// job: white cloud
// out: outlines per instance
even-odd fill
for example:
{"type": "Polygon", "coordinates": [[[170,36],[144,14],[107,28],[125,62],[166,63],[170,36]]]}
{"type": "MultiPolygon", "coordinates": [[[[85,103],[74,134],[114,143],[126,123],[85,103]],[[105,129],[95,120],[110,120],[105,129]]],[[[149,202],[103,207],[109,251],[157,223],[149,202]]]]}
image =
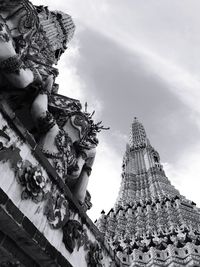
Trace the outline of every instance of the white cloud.
{"type": "Polygon", "coordinates": [[[116,200],[121,180],[120,176],[121,170],[122,159],[118,152],[103,138],[101,138],[100,143],[97,149],[97,153],[92,173],[90,178],[88,190],[92,193],[92,198],[93,208],[87,214],[94,220],[100,217],[100,213],[103,209],[107,212],[112,208],[116,200]]]}
{"type": "Polygon", "coordinates": [[[58,67],[59,71],[59,76],[58,76],[56,81],[59,85],[59,93],[72,98],[79,99],[82,104],[83,108],[86,102],[88,103],[88,110],[91,114],[95,109],[95,114],[94,118],[99,119],[101,118],[101,113],[103,108],[103,104],[101,99],[97,99],[97,98],[91,91],[89,95],[88,92],[87,87],[85,83],[85,82],[80,76],[78,72],[77,66],[76,66],[80,56],[79,47],[79,43],[76,37],[69,48],[66,52],[61,58],[57,67],[58,67]]]}
{"type": "Polygon", "coordinates": [[[61,58],[57,67],[58,67],[59,71],[59,75],[56,81],[59,85],[59,93],[70,97],[78,99],[83,100],[84,98],[85,83],[81,79],[77,72],[76,63],[74,63],[78,60],[79,54],[79,49],[78,42],[74,42],[73,44],[61,58]]]}
{"type": "Polygon", "coordinates": [[[200,148],[200,144],[196,147],[194,147],[190,149],[190,151],[185,152],[177,162],[173,164],[165,163],[163,164],[167,175],[169,179],[175,187],[179,190],[181,194],[187,197],[188,199],[193,201],[197,203],[197,206],[200,206],[199,188],[200,188],[200,152],[199,154],[200,148]]]}
{"type": "MultiPolygon", "coordinates": [[[[190,4],[190,11],[186,0],[182,5],[179,16],[177,18],[177,8],[179,8],[179,1],[173,1],[174,10],[166,3],[158,4],[157,1],[151,1],[147,6],[151,9],[146,9],[143,1],[140,3],[127,1],[126,4],[118,2],[115,6],[113,1],[108,2],[106,1],[88,0],[84,1],[76,0],[70,0],[65,3],[60,0],[56,1],[48,0],[43,4],[49,5],[53,9],[59,9],[64,10],[74,16],[80,21],[79,26],[83,24],[98,31],[112,39],[116,42],[140,57],[147,71],[161,78],[168,86],[171,91],[183,100],[183,102],[190,106],[192,110],[199,112],[198,98],[200,100],[200,80],[198,76],[188,70],[188,68],[184,68],[185,65],[180,66],[178,58],[184,59],[185,55],[192,51],[194,46],[200,45],[200,38],[196,39],[196,43],[190,41],[188,48],[187,31],[188,26],[191,30],[190,36],[195,40],[196,27],[198,22],[195,10],[198,5],[198,1],[192,0],[190,4]],[[189,15],[191,20],[184,23],[184,19],[189,15]],[[181,41],[183,46],[190,49],[185,51],[180,46],[181,41]],[[179,41],[171,42],[172,37],[179,41]],[[130,10],[130,6],[135,6],[134,10],[130,10]],[[154,7],[157,7],[156,17],[154,7]],[[178,29],[181,33],[177,34],[178,29]],[[194,18],[191,16],[194,12],[194,18]],[[177,53],[171,53],[172,50],[177,53]],[[162,25],[165,29],[163,32],[162,25]],[[162,20],[163,15],[165,19],[162,20]],[[150,22],[151,30],[149,27],[150,22]]],[[[78,53],[76,46],[74,54],[73,48],[67,53],[62,62],[69,62],[64,71],[61,64],[62,73],[65,73],[70,83],[73,76],[74,93],[72,92],[76,97],[77,86],[82,89],[80,91],[84,92],[84,82],[77,75],[73,61],[77,61],[78,53]]],[[[34,0],[33,3],[41,4],[41,0],[34,0]]]]}
{"type": "MultiPolygon", "coordinates": [[[[78,0],[58,1],[47,0],[42,4],[49,5],[51,9],[64,10],[75,18],[79,23],[93,29],[98,32],[109,37],[127,50],[131,51],[133,55],[138,55],[143,63],[145,72],[163,81],[171,92],[186,105],[189,107],[191,120],[200,127],[200,107],[199,103],[200,99],[200,80],[198,76],[200,64],[199,62],[200,54],[199,16],[198,12],[199,8],[199,1],[194,0],[188,1],[164,1],[160,1],[152,0],[147,3],[146,1],[118,1],[78,0]]],[[[89,187],[92,194],[92,198],[94,206],[93,210],[89,213],[93,218],[98,217],[97,213],[104,208],[108,209],[112,207],[119,189],[121,166],[122,157],[117,155],[118,152],[105,139],[99,144],[97,156],[89,187]]],[[[79,57],[79,47],[77,38],[59,64],[60,70],[60,76],[58,80],[60,84],[60,93],[76,98],[80,99],[83,103],[88,100],[90,109],[96,108],[98,119],[101,115],[103,107],[103,99],[96,99],[96,95],[88,95],[86,85],[79,75],[76,63],[79,57]]],[[[198,195],[200,167],[199,145],[192,148],[183,155],[173,165],[165,164],[167,174],[172,182],[182,193],[200,204],[200,198],[198,195]]],[[[31,2],[39,5],[43,1],[39,0],[35,0],[31,2]]],[[[119,138],[123,143],[124,137],[119,138]]],[[[189,129],[185,134],[190,134],[189,129]]]]}

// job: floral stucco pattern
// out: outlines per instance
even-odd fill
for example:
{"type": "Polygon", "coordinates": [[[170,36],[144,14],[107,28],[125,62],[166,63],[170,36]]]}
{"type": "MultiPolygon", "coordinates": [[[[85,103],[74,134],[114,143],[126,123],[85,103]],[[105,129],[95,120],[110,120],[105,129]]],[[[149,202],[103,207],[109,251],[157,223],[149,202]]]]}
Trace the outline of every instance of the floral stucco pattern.
{"type": "Polygon", "coordinates": [[[38,166],[34,166],[28,161],[24,161],[19,168],[17,172],[17,176],[19,183],[23,186],[23,190],[21,195],[22,199],[27,199],[31,198],[35,203],[37,203],[43,200],[45,193],[45,188],[47,183],[47,179],[43,176],[42,171],[39,165],[38,166]]]}

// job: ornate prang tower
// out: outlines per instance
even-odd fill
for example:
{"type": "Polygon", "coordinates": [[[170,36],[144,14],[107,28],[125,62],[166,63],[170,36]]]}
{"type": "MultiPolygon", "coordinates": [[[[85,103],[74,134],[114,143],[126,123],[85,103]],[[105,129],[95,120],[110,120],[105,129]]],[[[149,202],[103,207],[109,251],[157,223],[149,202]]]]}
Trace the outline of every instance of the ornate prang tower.
{"type": "Polygon", "coordinates": [[[138,267],[141,266],[171,266],[200,266],[200,213],[194,202],[188,200],[183,196],[171,184],[166,176],[160,161],[159,153],[151,146],[143,126],[135,117],[131,127],[129,142],[127,145],[122,167],[122,181],[117,201],[114,208],[106,215],[104,211],[97,223],[99,230],[104,233],[105,238],[117,253],[124,266],[138,267]]]}

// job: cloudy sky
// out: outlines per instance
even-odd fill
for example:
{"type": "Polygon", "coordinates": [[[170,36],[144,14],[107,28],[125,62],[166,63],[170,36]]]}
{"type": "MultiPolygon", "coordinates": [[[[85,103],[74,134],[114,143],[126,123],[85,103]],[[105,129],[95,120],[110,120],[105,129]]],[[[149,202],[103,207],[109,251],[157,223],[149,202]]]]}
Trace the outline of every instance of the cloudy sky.
{"type": "Polygon", "coordinates": [[[151,143],[160,154],[167,176],[182,194],[195,202],[200,206],[200,103],[200,18],[199,14],[200,0],[77,0],[32,0],[34,4],[48,5],[52,10],[61,10],[71,15],[74,19],[76,26],[76,34],[67,51],[59,64],[60,74],[58,81],[60,85],[60,93],[71,97],[80,99],[83,103],[87,100],[89,111],[96,110],[96,120],[103,120],[105,126],[110,126],[110,131],[103,132],[99,137],[100,141],[95,164],[90,180],[89,189],[92,195],[93,208],[89,213],[92,219],[98,218],[102,209],[108,211],[113,206],[119,190],[122,158],[128,138],[130,124],[136,115],[143,124],[151,143]]]}

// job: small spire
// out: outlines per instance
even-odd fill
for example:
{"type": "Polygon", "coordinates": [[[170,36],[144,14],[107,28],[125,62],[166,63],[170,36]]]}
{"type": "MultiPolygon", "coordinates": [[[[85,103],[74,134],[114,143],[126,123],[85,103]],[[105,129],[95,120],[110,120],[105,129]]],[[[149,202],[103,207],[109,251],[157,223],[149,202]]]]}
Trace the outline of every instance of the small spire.
{"type": "Polygon", "coordinates": [[[133,122],[134,123],[138,122],[138,119],[135,115],[133,122]]]}
{"type": "Polygon", "coordinates": [[[135,115],[134,120],[131,126],[130,135],[129,143],[130,147],[134,147],[143,146],[145,145],[147,140],[146,135],[145,129],[144,129],[143,125],[139,122],[137,117],[135,115]]]}
{"type": "Polygon", "coordinates": [[[88,104],[89,103],[85,102],[85,113],[87,113],[88,104]]]}

